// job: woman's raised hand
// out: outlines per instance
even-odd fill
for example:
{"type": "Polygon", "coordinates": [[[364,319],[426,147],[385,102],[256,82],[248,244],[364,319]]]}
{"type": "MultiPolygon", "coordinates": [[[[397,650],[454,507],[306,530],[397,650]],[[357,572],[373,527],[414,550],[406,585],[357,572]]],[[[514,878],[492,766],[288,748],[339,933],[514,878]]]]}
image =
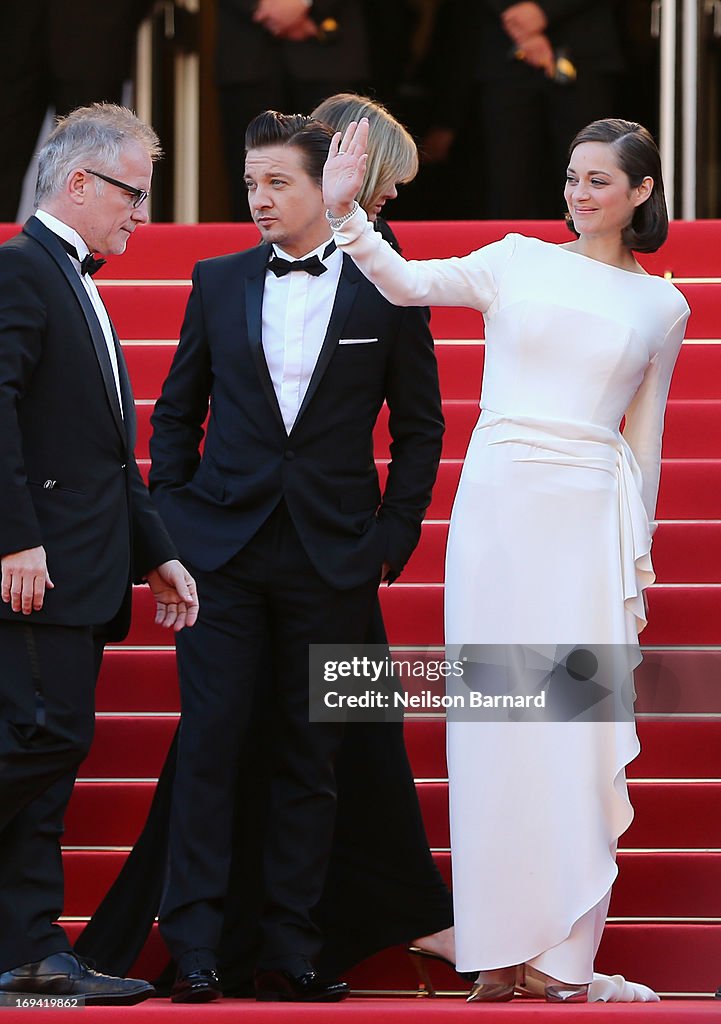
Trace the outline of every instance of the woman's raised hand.
{"type": "Polygon", "coordinates": [[[323,174],[323,194],[325,205],[333,217],[341,217],[350,211],[363,182],[367,158],[367,146],[369,123],[367,118],[361,118],[359,122],[350,122],[344,134],[336,133],[332,139],[323,174]]]}

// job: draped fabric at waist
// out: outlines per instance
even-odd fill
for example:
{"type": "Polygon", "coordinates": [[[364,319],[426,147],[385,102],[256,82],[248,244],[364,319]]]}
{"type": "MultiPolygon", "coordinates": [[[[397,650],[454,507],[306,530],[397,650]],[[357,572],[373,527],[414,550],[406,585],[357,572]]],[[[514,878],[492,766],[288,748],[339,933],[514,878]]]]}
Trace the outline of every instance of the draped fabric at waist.
{"type": "Polygon", "coordinates": [[[525,455],[514,455],[514,461],[550,463],[561,466],[594,469],[611,474],[617,482],[619,553],[625,607],[636,617],[636,629],[639,634],[647,623],[642,591],[654,582],[655,576],[651,560],[651,528],[642,497],[642,480],[641,473],[632,451],[620,432],[592,423],[542,419],[506,414],[484,409],[474,430],[472,441],[477,440],[486,445],[515,443],[528,446],[533,450],[525,455]]]}

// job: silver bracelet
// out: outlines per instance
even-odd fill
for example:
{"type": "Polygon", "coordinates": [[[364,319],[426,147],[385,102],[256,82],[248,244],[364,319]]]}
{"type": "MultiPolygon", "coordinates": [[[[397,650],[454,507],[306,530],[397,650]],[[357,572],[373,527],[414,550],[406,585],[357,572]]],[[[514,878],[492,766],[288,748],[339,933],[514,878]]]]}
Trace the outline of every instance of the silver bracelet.
{"type": "Polygon", "coordinates": [[[352,209],[343,216],[336,218],[332,216],[330,210],[326,210],[326,214],[325,214],[330,226],[334,231],[339,229],[350,219],[355,215],[359,208],[357,201],[354,201],[352,209]]]}

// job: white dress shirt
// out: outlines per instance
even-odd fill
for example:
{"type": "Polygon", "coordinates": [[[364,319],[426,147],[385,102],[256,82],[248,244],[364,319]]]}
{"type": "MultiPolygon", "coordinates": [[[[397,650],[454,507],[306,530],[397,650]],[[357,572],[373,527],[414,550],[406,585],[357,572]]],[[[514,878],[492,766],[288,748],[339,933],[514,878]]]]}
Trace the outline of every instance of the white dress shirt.
{"type": "Polygon", "coordinates": [[[74,246],[78,254],[78,261],[68,253],[67,258],[75,269],[90,299],[99,321],[105,340],[112,369],[121,415],[124,415],[119,376],[117,356],[110,319],[91,275],[81,273],[80,264],[89,251],[87,244],[76,231],[46,211],[37,209],[35,215],[49,230],[74,246]]]}
{"type": "MultiPolygon", "coordinates": [[[[333,306],[342,267],[343,256],[337,249],[323,260],[323,253],[330,242],[326,242],[300,259],[317,255],[326,266],[326,272],[316,277],[304,271],[292,271],[279,278],[271,271],[266,271],[262,311],[262,343],[266,361],[286,429],[290,433],[303,401],[325,337],[333,306]]],[[[291,261],[296,260],[275,245],[274,254],[291,261]]]]}

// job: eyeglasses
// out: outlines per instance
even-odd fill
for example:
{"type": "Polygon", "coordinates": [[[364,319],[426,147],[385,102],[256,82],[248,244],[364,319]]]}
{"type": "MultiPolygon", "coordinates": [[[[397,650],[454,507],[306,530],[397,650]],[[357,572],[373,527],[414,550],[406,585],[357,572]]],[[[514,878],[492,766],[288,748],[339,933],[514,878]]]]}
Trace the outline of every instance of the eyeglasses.
{"type": "Polygon", "coordinates": [[[149,190],[140,189],[101,173],[84,167],[85,172],[97,177],[133,195],[131,206],[136,209],[140,207],[146,200],[150,194],[149,190]]]}

